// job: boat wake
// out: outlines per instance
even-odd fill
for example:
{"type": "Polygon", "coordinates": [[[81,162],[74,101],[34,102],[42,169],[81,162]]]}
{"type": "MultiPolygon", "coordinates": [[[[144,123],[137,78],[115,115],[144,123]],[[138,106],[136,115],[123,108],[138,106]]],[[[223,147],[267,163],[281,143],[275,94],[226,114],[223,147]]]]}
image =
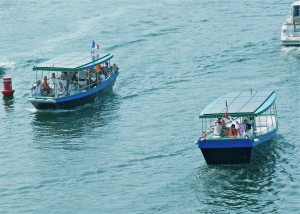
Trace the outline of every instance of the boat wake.
{"type": "Polygon", "coordinates": [[[56,113],[67,112],[71,112],[76,110],[73,109],[68,109],[66,110],[62,109],[56,110],[58,109],[44,109],[46,110],[37,109],[33,107],[31,108],[25,108],[25,110],[30,112],[33,113],[47,112],[56,113]]]}
{"type": "Polygon", "coordinates": [[[11,69],[15,67],[15,62],[0,62],[0,68],[7,69],[11,69]]]}
{"type": "Polygon", "coordinates": [[[12,69],[15,67],[15,62],[0,62],[0,75],[6,72],[7,70],[12,69]]]}
{"type": "Polygon", "coordinates": [[[298,46],[282,46],[282,51],[285,53],[300,53],[300,47],[298,46]]]}

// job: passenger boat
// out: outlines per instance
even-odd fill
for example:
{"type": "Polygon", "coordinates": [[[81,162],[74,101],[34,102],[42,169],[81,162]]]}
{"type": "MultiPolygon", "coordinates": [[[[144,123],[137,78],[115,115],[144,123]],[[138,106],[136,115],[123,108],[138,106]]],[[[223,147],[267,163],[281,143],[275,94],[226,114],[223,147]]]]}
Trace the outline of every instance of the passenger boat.
{"type": "Polygon", "coordinates": [[[111,53],[105,54],[96,54],[92,52],[73,52],[62,55],[33,67],[33,70],[36,71],[36,79],[32,85],[30,95],[28,99],[36,109],[69,109],[83,105],[97,100],[102,98],[106,92],[111,91],[119,73],[119,69],[116,64],[111,65],[110,61],[113,57],[111,53]]]}
{"type": "Polygon", "coordinates": [[[267,153],[271,144],[271,139],[275,137],[278,129],[278,124],[276,107],[275,103],[276,95],[275,91],[244,91],[242,92],[234,92],[225,94],[220,97],[211,103],[201,112],[199,117],[202,121],[202,136],[197,139],[196,143],[200,149],[204,157],[207,164],[232,164],[249,163],[254,160],[256,160],[266,153],[267,153]],[[238,134],[234,135],[233,136],[233,132],[238,134]]]}
{"type": "Polygon", "coordinates": [[[286,20],[283,24],[281,30],[281,39],[282,45],[287,46],[299,46],[300,44],[300,1],[296,1],[291,5],[292,7],[291,12],[286,20]]]}

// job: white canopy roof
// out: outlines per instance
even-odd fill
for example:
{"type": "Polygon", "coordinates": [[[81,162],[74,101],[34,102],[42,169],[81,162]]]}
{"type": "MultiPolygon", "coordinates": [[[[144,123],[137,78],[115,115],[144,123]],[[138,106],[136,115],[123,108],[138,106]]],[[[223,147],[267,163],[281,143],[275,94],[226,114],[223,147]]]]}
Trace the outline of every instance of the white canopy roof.
{"type": "Polygon", "coordinates": [[[297,1],[292,4],[293,8],[295,6],[300,6],[300,1],[297,1]]]}

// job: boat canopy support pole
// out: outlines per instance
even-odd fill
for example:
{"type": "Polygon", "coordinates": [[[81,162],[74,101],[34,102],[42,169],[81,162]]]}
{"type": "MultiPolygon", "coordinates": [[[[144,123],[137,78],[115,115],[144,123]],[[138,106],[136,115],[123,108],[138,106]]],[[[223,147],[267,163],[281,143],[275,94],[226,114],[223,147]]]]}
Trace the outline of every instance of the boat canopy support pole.
{"type": "Polygon", "coordinates": [[[270,110],[270,109],[264,113],[266,117],[266,120],[267,132],[269,132],[268,117],[268,114],[267,114],[270,110]]]}
{"type": "Polygon", "coordinates": [[[272,126],[272,130],[274,130],[274,126],[273,115],[274,112],[272,112],[272,108],[274,111],[274,105],[272,105],[271,109],[270,107],[271,118],[272,126]]]}
{"type": "Polygon", "coordinates": [[[260,133],[262,129],[261,126],[261,120],[259,115],[258,117],[260,128],[260,133]]]}
{"type": "Polygon", "coordinates": [[[277,113],[276,104],[274,103],[275,117],[276,123],[276,127],[278,123],[277,118],[277,113]]]}

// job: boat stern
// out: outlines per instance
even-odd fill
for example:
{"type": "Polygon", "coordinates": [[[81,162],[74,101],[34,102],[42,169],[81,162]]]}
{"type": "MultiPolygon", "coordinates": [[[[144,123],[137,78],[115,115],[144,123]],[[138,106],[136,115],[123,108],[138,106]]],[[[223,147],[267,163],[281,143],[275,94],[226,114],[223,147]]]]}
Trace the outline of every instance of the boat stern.
{"type": "Polygon", "coordinates": [[[251,139],[245,138],[230,138],[226,139],[223,138],[219,139],[198,140],[197,143],[204,157],[207,164],[235,164],[250,163],[251,159],[252,143],[251,139]]]}
{"type": "Polygon", "coordinates": [[[291,24],[284,23],[281,28],[281,42],[283,46],[300,46],[300,25],[298,24],[293,25],[291,24]]]}

